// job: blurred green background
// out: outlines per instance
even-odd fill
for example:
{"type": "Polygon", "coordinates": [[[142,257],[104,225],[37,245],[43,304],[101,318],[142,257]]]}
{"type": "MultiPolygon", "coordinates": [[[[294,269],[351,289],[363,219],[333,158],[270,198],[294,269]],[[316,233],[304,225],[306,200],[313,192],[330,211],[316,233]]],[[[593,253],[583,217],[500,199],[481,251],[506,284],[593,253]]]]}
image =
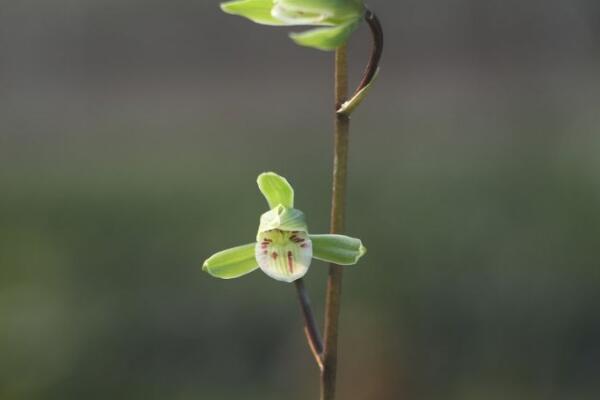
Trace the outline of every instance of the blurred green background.
{"type": "MultiPolygon", "coordinates": [[[[272,169],[288,177],[297,189],[297,205],[307,213],[313,232],[327,231],[331,160],[332,54],[295,47],[283,29],[263,27],[220,13],[217,0],[2,0],[0,10],[0,400],[85,399],[228,399],[295,400],[317,398],[318,375],[306,346],[293,288],[256,273],[238,281],[218,281],[200,272],[201,261],[217,250],[252,240],[265,205],[254,183],[258,173],[272,169]]],[[[395,1],[371,0],[370,5],[381,17],[388,39],[379,83],[353,119],[348,204],[348,233],[362,238],[369,249],[368,257],[345,275],[341,338],[340,399],[505,400],[597,399],[600,395],[600,161],[600,6],[597,0],[417,0],[395,1]]],[[[351,41],[352,78],[357,81],[370,48],[364,26],[351,41]]],[[[306,281],[321,319],[327,266],[315,263],[306,281]]]]}

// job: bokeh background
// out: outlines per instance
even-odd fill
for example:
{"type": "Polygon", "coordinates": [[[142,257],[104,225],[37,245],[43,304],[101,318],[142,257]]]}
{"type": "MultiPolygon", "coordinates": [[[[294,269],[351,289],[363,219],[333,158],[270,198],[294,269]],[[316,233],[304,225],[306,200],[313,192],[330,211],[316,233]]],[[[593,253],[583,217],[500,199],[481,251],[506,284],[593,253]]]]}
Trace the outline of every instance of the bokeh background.
{"type": "MultiPolygon", "coordinates": [[[[217,0],[3,0],[0,4],[0,400],[130,399],[295,400],[317,398],[319,377],[306,346],[293,288],[256,273],[237,281],[218,281],[200,272],[201,262],[216,250],[251,241],[265,205],[254,183],[259,172],[272,169],[290,178],[297,190],[297,204],[308,214],[313,232],[327,231],[332,144],[332,54],[296,47],[282,29],[263,27],[220,13],[217,0]]],[[[369,249],[368,257],[345,275],[341,338],[340,399],[473,400],[586,400],[600,397],[600,113],[600,3],[596,0],[371,0],[370,5],[381,17],[388,39],[379,82],[353,120],[347,233],[362,237],[369,249]]],[[[352,79],[358,81],[370,47],[364,26],[351,40],[352,79]]],[[[306,278],[320,319],[327,266],[317,263],[306,278]]]]}

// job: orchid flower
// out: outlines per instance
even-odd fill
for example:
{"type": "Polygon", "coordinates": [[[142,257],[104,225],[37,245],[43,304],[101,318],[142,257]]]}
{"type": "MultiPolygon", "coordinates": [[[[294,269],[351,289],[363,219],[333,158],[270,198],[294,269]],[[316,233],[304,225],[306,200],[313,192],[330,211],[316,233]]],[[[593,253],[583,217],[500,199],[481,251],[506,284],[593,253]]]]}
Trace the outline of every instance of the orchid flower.
{"type": "Polygon", "coordinates": [[[307,272],[313,258],[339,265],[354,265],[367,251],[360,240],[346,236],[329,234],[317,235],[309,234],[305,216],[300,210],[294,208],[294,190],[286,179],[272,172],[260,174],[257,181],[260,190],[269,204],[270,210],[261,216],[256,242],[225,250],[215,254],[204,262],[203,269],[215,278],[230,279],[245,275],[259,268],[270,277],[279,281],[290,283],[302,278],[307,272]]]}
{"type": "Polygon", "coordinates": [[[365,9],[362,0],[236,0],[221,4],[222,10],[227,13],[244,17],[260,24],[282,26],[309,25],[321,27],[301,33],[292,33],[290,36],[297,44],[322,50],[334,50],[345,43],[351,34],[358,26],[365,13],[365,9]]]}

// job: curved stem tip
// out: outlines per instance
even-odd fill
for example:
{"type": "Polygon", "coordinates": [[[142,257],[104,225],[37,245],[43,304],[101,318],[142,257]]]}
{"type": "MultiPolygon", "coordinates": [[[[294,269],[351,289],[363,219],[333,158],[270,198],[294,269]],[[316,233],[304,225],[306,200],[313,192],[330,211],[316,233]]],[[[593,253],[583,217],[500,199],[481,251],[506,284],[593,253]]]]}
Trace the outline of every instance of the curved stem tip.
{"type": "Polygon", "coordinates": [[[383,53],[384,43],[384,36],[381,24],[377,16],[371,11],[367,9],[365,15],[365,19],[371,31],[373,40],[373,45],[371,55],[367,66],[363,75],[363,78],[355,92],[356,93],[365,88],[373,79],[378,70],[380,61],[383,53]]]}
{"type": "Polygon", "coordinates": [[[348,101],[345,102],[337,107],[337,112],[343,114],[349,115],[360,103],[365,96],[368,88],[375,78],[379,69],[379,65],[383,54],[384,44],[384,36],[381,24],[377,16],[371,11],[367,9],[364,18],[368,25],[372,35],[373,43],[370,58],[360,83],[348,101]]]}

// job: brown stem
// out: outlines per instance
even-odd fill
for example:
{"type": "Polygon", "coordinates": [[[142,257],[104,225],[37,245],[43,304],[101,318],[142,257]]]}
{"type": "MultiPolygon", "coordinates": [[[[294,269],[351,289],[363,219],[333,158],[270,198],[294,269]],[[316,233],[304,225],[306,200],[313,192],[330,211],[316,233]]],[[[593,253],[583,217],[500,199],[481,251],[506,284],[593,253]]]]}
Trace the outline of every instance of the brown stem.
{"type": "MultiPolygon", "coordinates": [[[[323,363],[321,378],[321,400],[335,400],[338,359],[338,352],[339,318],[341,306],[342,282],[343,275],[341,266],[330,264],[326,295],[325,328],[323,363]]],[[[350,120],[348,115],[336,112],[334,134],[334,154],[331,223],[330,233],[343,233],[345,226],[346,190],[347,185],[350,120]]],[[[382,27],[376,15],[367,9],[365,19],[371,31],[373,39],[373,47],[368,64],[360,84],[354,93],[355,95],[370,84],[378,70],[383,51],[384,40],[382,27]]],[[[347,45],[337,48],[335,56],[335,109],[339,110],[348,97],[347,45]]]]}
{"type": "MultiPolygon", "coordinates": [[[[342,268],[332,263],[329,268],[326,297],[325,326],[325,343],[323,361],[323,369],[321,377],[321,400],[335,400],[338,353],[338,325],[340,309],[342,282],[342,268]]],[[[337,114],[335,118],[333,182],[331,218],[331,233],[341,233],[344,229],[345,201],[349,140],[349,133],[350,121],[348,116],[337,114]]],[[[345,44],[336,51],[335,62],[335,100],[336,110],[346,100],[348,92],[347,49],[345,44]]]]}
{"type": "Polygon", "coordinates": [[[300,279],[295,281],[298,297],[305,323],[305,334],[307,338],[310,349],[320,370],[323,370],[323,363],[322,359],[323,349],[323,344],[317,324],[310,304],[310,300],[303,279],[300,279]]]}

